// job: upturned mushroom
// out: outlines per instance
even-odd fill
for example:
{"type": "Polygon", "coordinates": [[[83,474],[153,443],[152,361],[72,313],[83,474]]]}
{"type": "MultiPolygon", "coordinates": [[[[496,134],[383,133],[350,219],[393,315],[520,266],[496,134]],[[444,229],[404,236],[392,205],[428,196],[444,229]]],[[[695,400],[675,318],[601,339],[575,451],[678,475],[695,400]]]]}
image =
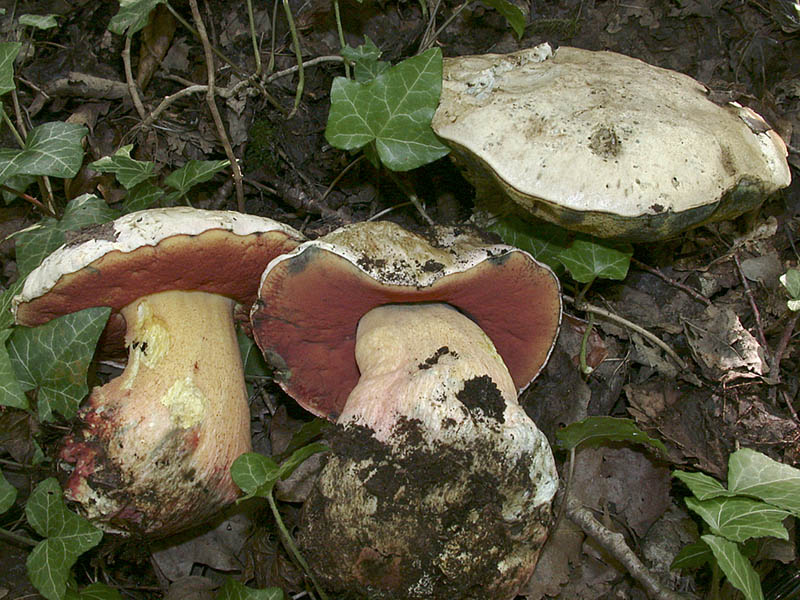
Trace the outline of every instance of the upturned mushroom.
{"type": "Polygon", "coordinates": [[[550,525],[552,500],[558,479],[548,441],[520,407],[516,396],[541,370],[551,352],[560,323],[561,307],[558,282],[552,272],[521,250],[482,239],[474,231],[440,227],[427,236],[411,233],[389,222],[350,225],[273,260],[265,271],[252,317],[254,338],[273,365],[280,385],[306,409],[338,423],[331,440],[332,452],[303,511],[300,542],[311,567],[329,589],[371,599],[510,598],[530,576],[550,525]]]}
{"type": "Polygon", "coordinates": [[[273,257],[294,249],[303,239],[297,231],[271,219],[225,211],[207,211],[181,207],[133,212],[111,223],[83,231],[78,239],[59,248],[29,275],[13,303],[17,324],[35,326],[61,315],[96,306],[107,306],[124,321],[129,360],[122,374],[93,391],[79,413],[80,425],[62,444],[59,465],[68,472],[64,495],[79,504],[84,513],[108,531],[160,537],[202,522],[238,496],[238,490],[228,471],[234,459],[250,449],[249,412],[243,370],[234,328],[233,311],[236,302],[251,303],[255,298],[259,275],[273,257]]]}
{"type": "Polygon", "coordinates": [[[489,216],[511,211],[524,216],[532,216],[596,236],[642,242],[667,238],[701,224],[733,218],[760,205],[769,195],[790,184],[786,145],[755,111],[731,102],[721,106],[711,101],[705,87],[691,77],[612,52],[596,52],[563,46],[554,51],[546,44],[505,55],[466,56],[444,59],[442,96],[431,126],[439,137],[453,149],[452,156],[475,186],[478,204],[489,216]]]}

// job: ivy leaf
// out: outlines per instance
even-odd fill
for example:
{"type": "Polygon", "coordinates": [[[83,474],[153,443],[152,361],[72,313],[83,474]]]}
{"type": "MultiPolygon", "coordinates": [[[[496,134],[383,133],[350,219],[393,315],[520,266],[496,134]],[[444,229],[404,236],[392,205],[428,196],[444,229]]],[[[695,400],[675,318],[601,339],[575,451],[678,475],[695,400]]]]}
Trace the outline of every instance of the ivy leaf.
{"type": "Polygon", "coordinates": [[[525,15],[520,8],[516,6],[507,0],[482,0],[484,3],[498,11],[500,14],[504,16],[514,31],[518,39],[521,39],[524,32],[526,21],[525,15]]]}
{"type": "Polygon", "coordinates": [[[683,481],[698,500],[705,500],[722,496],[730,497],[736,495],[724,487],[721,482],[703,473],[695,472],[673,471],[673,476],[683,481]]]}
{"type": "Polygon", "coordinates": [[[127,190],[129,190],[139,184],[151,178],[155,175],[155,163],[151,161],[139,161],[134,159],[129,155],[134,145],[125,145],[118,150],[113,155],[104,157],[96,161],[92,162],[89,166],[99,172],[104,173],[113,173],[122,186],[127,190]]]}
{"type": "Polygon", "coordinates": [[[356,82],[363,83],[371,81],[390,68],[391,65],[385,61],[380,61],[381,51],[368,36],[365,36],[365,43],[355,48],[346,45],[341,51],[342,56],[354,64],[354,75],[356,82]]]}
{"type": "Polygon", "coordinates": [[[233,480],[245,494],[244,499],[256,496],[263,497],[270,495],[275,484],[279,480],[278,464],[271,458],[261,454],[251,452],[240,455],[231,465],[231,475],[233,480]]]}
{"type": "Polygon", "coordinates": [[[13,330],[8,329],[4,330],[0,330],[0,405],[27,410],[29,406],[27,399],[21,386],[18,380],[7,351],[5,342],[10,336],[13,330]]]}
{"type": "Polygon", "coordinates": [[[233,579],[228,577],[223,585],[215,597],[215,600],[284,600],[285,596],[283,590],[277,587],[273,587],[262,589],[256,589],[248,587],[233,579]]]}
{"type": "Polygon", "coordinates": [[[189,160],[184,166],[173,172],[165,179],[164,183],[173,188],[178,192],[179,196],[185,195],[192,186],[209,180],[217,173],[230,165],[228,160],[205,161],[193,160],[189,160]]]}
{"type": "Polygon", "coordinates": [[[580,237],[573,242],[570,247],[559,254],[557,258],[569,271],[573,278],[579,283],[588,283],[599,277],[608,279],[619,280],[625,279],[633,252],[632,246],[628,244],[617,244],[604,240],[592,239],[588,237],[580,237]]]}
{"type": "Polygon", "coordinates": [[[82,163],[84,153],[81,141],[88,131],[86,126],[63,122],[50,122],[36,127],[29,132],[22,150],[0,148],[0,184],[9,178],[18,175],[50,176],[60,178],[71,178],[77,173],[82,163]]]}
{"type": "Polygon", "coordinates": [[[42,421],[53,421],[53,410],[68,418],[74,417],[80,403],[87,393],[86,373],[98,339],[110,314],[110,307],[97,307],[87,309],[55,319],[35,328],[17,327],[11,335],[8,353],[21,386],[25,390],[38,388],[38,413],[42,421]]]}
{"type": "Polygon", "coordinates": [[[559,446],[566,450],[570,450],[582,444],[601,444],[609,442],[630,442],[649,445],[665,453],[666,449],[662,442],[649,436],[636,426],[633,420],[606,416],[593,416],[572,424],[556,432],[557,441],[559,446]]]}
{"type": "Polygon", "coordinates": [[[789,269],[788,271],[779,277],[779,281],[786,289],[791,299],[786,302],[789,309],[796,312],[796,311],[800,310],[800,270],[794,269],[789,269]]]}
{"type": "Polygon", "coordinates": [[[331,107],[325,134],[328,141],[335,147],[346,150],[359,149],[368,144],[374,144],[380,161],[391,170],[406,171],[434,161],[448,153],[449,149],[434,135],[430,123],[439,101],[442,75],[442,57],[440,49],[433,48],[421,54],[403,61],[385,71],[369,82],[362,83],[341,77],[334,79],[331,90],[331,107]]]}
{"type": "Polygon", "coordinates": [[[252,379],[271,379],[272,373],[255,342],[242,331],[237,328],[237,339],[245,375],[248,394],[253,394],[252,383],[252,379]]]}
{"type": "Polygon", "coordinates": [[[120,0],[120,8],[116,15],[111,19],[108,26],[108,30],[119,35],[126,34],[131,35],[139,31],[146,25],[150,12],[159,4],[165,2],[165,0],[120,0]]]}
{"type": "Polygon", "coordinates": [[[709,546],[704,541],[700,541],[688,545],[681,549],[674,558],[669,569],[675,569],[694,568],[699,567],[714,560],[714,556],[709,546]]]}
{"type": "Polygon", "coordinates": [[[720,567],[730,583],[736,588],[742,592],[747,600],[763,600],[763,595],[758,574],[747,559],[740,551],[735,543],[714,535],[701,535],[702,540],[709,546],[720,567]]]}
{"type": "Polygon", "coordinates": [[[329,421],[319,418],[315,418],[314,420],[304,423],[293,435],[289,443],[284,451],[276,456],[276,460],[280,461],[284,460],[316,438],[329,426],[329,421]]]}
{"type": "Polygon", "coordinates": [[[121,594],[114,588],[105,584],[99,583],[94,583],[89,585],[79,592],[67,590],[64,600],[122,600],[121,594]]]}
{"type": "Polygon", "coordinates": [[[56,19],[54,14],[42,15],[25,14],[20,16],[18,21],[20,25],[32,26],[33,27],[42,30],[50,29],[58,26],[56,19]]]}
{"type": "Polygon", "coordinates": [[[41,220],[37,226],[21,233],[17,237],[17,265],[20,276],[24,277],[40,264],[42,260],[65,242],[69,231],[75,231],[83,227],[104,223],[112,220],[118,216],[117,212],[109,208],[105,201],[91,194],[85,194],[68,202],[63,216],[60,221],[49,217],[41,220]]]}
{"type": "Polygon", "coordinates": [[[505,243],[529,252],[537,260],[546,264],[555,270],[562,271],[563,265],[558,261],[558,256],[567,249],[569,242],[569,233],[564,229],[548,223],[542,223],[534,226],[514,216],[505,216],[497,218],[488,228],[499,235],[505,243]]]}
{"type": "Polygon", "coordinates": [[[18,54],[22,44],[18,42],[4,42],[0,44],[0,96],[15,89],[16,89],[13,78],[14,74],[13,66],[15,58],[18,54]]]}
{"type": "Polygon", "coordinates": [[[800,518],[800,470],[774,460],[763,454],[747,448],[742,448],[729,456],[728,489],[734,493],[758,498],[768,503],[791,512],[796,516],[800,518]]]}
{"type": "Polygon", "coordinates": [[[45,538],[30,553],[26,562],[29,579],[42,595],[49,600],[61,600],[65,595],[67,582],[71,568],[81,554],[98,544],[103,536],[102,531],[80,516],[68,510],[64,503],[61,490],[56,478],[49,478],[41,482],[32,493],[26,505],[25,511],[28,522],[38,534],[45,538]]]}
{"type": "Polygon", "coordinates": [[[726,498],[720,497],[702,501],[688,496],[685,500],[687,506],[694,512],[701,516],[708,525],[713,533],[735,542],[742,542],[754,537],[762,537],[771,536],[781,539],[788,540],[788,532],[781,523],[790,513],[766,503],[746,498],[726,498]]]}
{"type": "Polygon", "coordinates": [[[9,483],[5,478],[1,470],[0,472],[0,514],[6,512],[13,504],[17,495],[17,489],[9,483]]]}
{"type": "Polygon", "coordinates": [[[240,455],[233,463],[231,467],[231,475],[233,480],[245,493],[244,499],[255,496],[267,498],[272,495],[272,490],[279,479],[285,479],[303,462],[311,455],[328,449],[327,445],[321,442],[317,442],[300,448],[292,453],[290,457],[279,465],[271,457],[251,452],[240,455]]]}
{"type": "Polygon", "coordinates": [[[136,186],[131,190],[129,190],[126,198],[123,204],[123,211],[125,214],[150,208],[160,200],[165,194],[164,190],[151,182],[146,181],[136,186]]]}

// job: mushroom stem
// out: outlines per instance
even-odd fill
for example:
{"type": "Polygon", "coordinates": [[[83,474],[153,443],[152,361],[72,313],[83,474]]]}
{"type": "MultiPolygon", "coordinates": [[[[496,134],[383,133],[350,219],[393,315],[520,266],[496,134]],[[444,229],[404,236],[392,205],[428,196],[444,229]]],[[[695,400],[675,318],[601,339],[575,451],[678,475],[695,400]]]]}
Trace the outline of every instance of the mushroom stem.
{"type": "Polygon", "coordinates": [[[68,438],[59,456],[66,462],[75,464],[65,488],[68,498],[80,502],[90,518],[107,522],[113,531],[115,520],[140,533],[169,533],[203,520],[234,499],[239,491],[230,478],[229,467],[236,457],[250,449],[249,414],[243,370],[233,323],[233,300],[219,295],[194,291],[166,291],[142,297],[123,308],[129,359],[123,374],[101,387],[95,388],[81,413],[82,429],[68,438]]]}
{"type": "Polygon", "coordinates": [[[558,482],[548,442],[518,404],[514,382],[491,341],[473,321],[445,303],[382,305],[367,312],[359,321],[355,351],[361,375],[337,422],[342,426],[332,441],[333,451],[305,508],[301,541],[311,566],[333,591],[346,591],[371,598],[510,598],[530,576],[551,520],[550,504],[558,482]]]}

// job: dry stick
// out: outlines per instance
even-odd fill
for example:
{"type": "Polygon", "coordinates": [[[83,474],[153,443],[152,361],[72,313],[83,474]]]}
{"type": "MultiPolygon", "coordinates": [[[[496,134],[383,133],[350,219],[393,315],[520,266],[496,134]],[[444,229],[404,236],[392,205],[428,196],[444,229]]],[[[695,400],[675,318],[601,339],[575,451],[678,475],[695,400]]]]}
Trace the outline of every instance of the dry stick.
{"type": "Polygon", "coordinates": [[[711,300],[690,287],[669,277],[660,270],[649,266],[632,257],[631,262],[639,268],[648,272],[658,277],[667,283],[683,291],[695,299],[709,306],[712,304],[711,300]]]}
{"type": "Polygon", "coordinates": [[[682,369],[686,369],[687,365],[677,354],[671,347],[656,336],[642,327],[608,311],[585,302],[576,303],[575,299],[567,295],[562,295],[563,299],[573,305],[576,309],[595,314],[608,319],[626,327],[638,333],[659,347],[682,369]]]}
{"type": "Polygon", "coordinates": [[[763,330],[760,312],[756,304],[753,294],[743,270],[737,253],[733,252],[733,257],[743,286],[755,318],[756,325],[759,341],[765,353],[769,354],[769,348],[766,341],[765,335],[763,330]]]}
{"type": "Polygon", "coordinates": [[[773,352],[769,363],[770,371],[777,380],[780,381],[780,362],[794,331],[800,313],[794,312],[792,317],[786,325],[774,352],[773,352]]]}
{"type": "Polygon", "coordinates": [[[220,114],[215,99],[215,66],[212,48],[198,7],[197,0],[190,0],[190,5],[194,21],[203,46],[207,68],[208,88],[206,94],[206,99],[216,127],[218,135],[232,168],[237,198],[237,207],[240,212],[245,212],[244,195],[241,169],[230,143],[220,114]]]}
{"type": "Polygon", "coordinates": [[[147,116],[147,112],[138,94],[137,85],[132,73],[130,55],[132,35],[129,31],[126,35],[124,48],[122,53],[125,75],[129,93],[140,119],[144,120],[147,116]]]}
{"type": "Polygon", "coordinates": [[[48,216],[55,217],[56,214],[34,197],[14,189],[6,185],[0,185],[0,189],[5,192],[8,192],[15,195],[24,200],[32,204],[48,216]]]}
{"type": "Polygon", "coordinates": [[[602,525],[594,516],[590,510],[586,508],[576,499],[567,498],[565,502],[566,506],[566,515],[588,535],[624,566],[628,572],[645,590],[650,598],[658,600],[687,600],[689,596],[677,593],[664,586],[657,578],[653,576],[632,550],[628,547],[622,534],[611,531],[602,525]]]}

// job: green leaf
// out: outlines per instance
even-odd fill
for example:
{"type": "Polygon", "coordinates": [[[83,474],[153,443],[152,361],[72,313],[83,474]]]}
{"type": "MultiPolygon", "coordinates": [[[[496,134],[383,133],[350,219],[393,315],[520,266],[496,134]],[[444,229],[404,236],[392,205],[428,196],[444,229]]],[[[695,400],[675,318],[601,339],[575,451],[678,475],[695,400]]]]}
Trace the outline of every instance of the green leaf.
{"type": "Polygon", "coordinates": [[[106,156],[96,161],[92,162],[89,166],[99,172],[104,173],[113,173],[122,186],[128,190],[145,181],[151,178],[155,175],[155,163],[150,161],[139,161],[130,157],[130,153],[133,147],[132,145],[127,145],[122,147],[114,154],[110,156],[106,156]]]}
{"type": "Polygon", "coordinates": [[[504,16],[514,31],[518,39],[521,39],[526,25],[526,17],[522,10],[507,0],[481,0],[487,5],[495,9],[504,16]]]}
{"type": "Polygon", "coordinates": [[[312,455],[321,452],[327,451],[329,448],[324,442],[316,442],[302,447],[294,451],[289,458],[282,462],[279,467],[279,473],[280,479],[285,480],[293,473],[296,468],[312,455]]]}
{"type": "Polygon", "coordinates": [[[256,453],[251,452],[240,455],[231,466],[231,475],[233,480],[245,493],[244,499],[255,496],[266,497],[271,494],[273,487],[280,477],[277,463],[269,457],[256,453]]]}
{"type": "Polygon", "coordinates": [[[569,271],[573,278],[579,283],[589,283],[598,277],[616,280],[621,280],[625,279],[633,252],[632,246],[628,244],[615,244],[606,240],[602,240],[586,237],[580,237],[574,241],[568,249],[561,252],[557,258],[569,271]]]}
{"type": "Polygon", "coordinates": [[[237,329],[237,340],[243,364],[245,377],[271,378],[272,374],[271,370],[264,359],[262,354],[255,342],[242,331],[237,329]]]}
{"type": "Polygon", "coordinates": [[[402,61],[366,84],[340,77],[335,79],[331,89],[331,107],[325,134],[328,141],[335,147],[346,150],[355,150],[373,142],[381,162],[390,169],[397,171],[409,170],[434,161],[448,153],[449,149],[433,133],[430,123],[439,101],[442,75],[442,57],[440,49],[433,48],[417,56],[402,61]]]}
{"type": "Polygon", "coordinates": [[[284,592],[279,588],[273,587],[262,589],[256,589],[248,587],[233,579],[228,577],[223,585],[215,597],[215,600],[285,600],[284,592]]]}
{"type": "Polygon", "coordinates": [[[280,454],[276,456],[276,460],[280,461],[284,460],[293,453],[305,446],[314,439],[318,437],[329,425],[329,421],[318,418],[305,423],[295,432],[285,450],[280,454]]]}
{"type": "Polygon", "coordinates": [[[38,412],[41,421],[51,421],[53,410],[68,418],[75,416],[79,405],[88,392],[86,375],[96,344],[110,313],[110,307],[98,307],[87,309],[55,319],[43,325],[34,328],[18,327],[14,330],[9,342],[9,356],[23,390],[38,388],[38,412]]]}
{"type": "Polygon", "coordinates": [[[85,194],[70,201],[66,207],[64,215],[60,221],[53,218],[43,218],[37,226],[19,234],[17,238],[16,250],[17,254],[17,266],[21,277],[25,276],[40,264],[42,260],[65,242],[67,232],[74,231],[87,226],[105,223],[117,217],[118,213],[108,207],[105,201],[91,194],[85,194]]]}
{"type": "Polygon", "coordinates": [[[29,555],[26,562],[29,579],[42,595],[49,600],[61,600],[65,595],[67,582],[71,568],[81,554],[98,544],[102,537],[102,532],[87,520],[68,510],[64,503],[61,490],[55,478],[50,478],[41,482],[32,493],[26,505],[25,511],[28,522],[38,534],[46,538],[37,545],[29,555]]]}
{"type": "Polygon", "coordinates": [[[585,443],[594,445],[610,442],[629,442],[647,444],[665,453],[666,449],[662,442],[649,436],[638,428],[632,420],[605,416],[593,416],[572,424],[556,432],[558,445],[566,451],[585,443]]]}
{"type": "Polygon", "coordinates": [[[105,584],[99,583],[93,583],[78,592],[67,590],[64,600],[121,600],[122,597],[118,590],[105,584]]]}
{"type": "Polygon", "coordinates": [[[713,533],[735,542],[742,542],[754,537],[766,537],[771,536],[781,539],[788,540],[788,533],[782,522],[790,513],[763,502],[746,498],[713,498],[702,501],[688,496],[685,500],[688,507],[703,518],[713,533]]]}
{"type": "Polygon", "coordinates": [[[0,183],[4,183],[6,179],[18,175],[32,175],[65,178],[73,177],[78,171],[82,163],[84,154],[81,142],[88,129],[82,125],[63,122],[50,122],[36,127],[29,132],[22,150],[0,148],[0,183]]]}
{"type": "Polygon", "coordinates": [[[764,600],[759,577],[748,560],[740,551],[735,543],[714,535],[704,535],[700,538],[708,544],[719,566],[731,584],[743,593],[747,600],[764,600]]]}
{"type": "Polygon", "coordinates": [[[8,328],[14,325],[14,318],[11,310],[13,297],[19,293],[24,283],[24,278],[21,277],[7,288],[5,291],[0,294],[0,330],[8,328]]]}
{"type": "Polygon", "coordinates": [[[388,62],[378,60],[382,53],[380,49],[376,46],[368,36],[365,36],[365,43],[355,48],[346,45],[341,51],[342,56],[354,64],[354,75],[356,82],[362,83],[366,83],[376,78],[391,67],[388,62]]]}
{"type": "Polygon", "coordinates": [[[234,481],[245,493],[244,499],[256,496],[266,498],[270,496],[274,487],[278,480],[285,479],[303,462],[311,455],[329,449],[324,443],[317,442],[298,449],[285,461],[279,465],[270,457],[253,452],[240,455],[233,463],[231,467],[231,474],[234,481]]]}
{"type": "Polygon", "coordinates": [[[672,475],[685,483],[697,499],[704,500],[721,496],[731,496],[736,495],[727,490],[719,481],[703,473],[695,472],[673,471],[672,475]]]}
{"type": "Polygon", "coordinates": [[[230,165],[228,160],[207,161],[189,160],[184,166],[170,174],[164,181],[165,184],[175,189],[182,195],[188,192],[191,187],[195,185],[209,180],[217,173],[230,165]]]}
{"type": "Polygon", "coordinates": [[[120,0],[120,8],[116,15],[111,19],[108,26],[108,30],[114,33],[121,35],[127,32],[129,36],[142,29],[146,25],[150,13],[157,5],[165,2],[165,0],[120,0]]]}
{"type": "Polygon", "coordinates": [[[17,495],[17,489],[9,483],[5,478],[1,470],[0,472],[0,514],[6,512],[13,504],[17,495]]]}
{"type": "Polygon", "coordinates": [[[699,567],[714,560],[714,556],[709,546],[703,540],[695,543],[689,544],[682,548],[674,558],[670,566],[670,569],[694,568],[699,567]]]}
{"type": "Polygon", "coordinates": [[[50,29],[58,26],[56,19],[54,14],[42,15],[24,14],[19,17],[19,24],[33,27],[42,30],[50,29]]]}
{"type": "Polygon", "coordinates": [[[533,225],[513,216],[504,216],[497,219],[487,228],[499,235],[505,243],[529,252],[533,257],[560,272],[563,266],[557,258],[569,245],[569,233],[561,227],[547,223],[533,225]]]}
{"type": "Polygon", "coordinates": [[[11,329],[0,330],[0,405],[27,410],[29,406],[27,399],[21,386],[18,380],[7,351],[5,342],[10,336],[12,332],[11,329]]]}
{"type": "Polygon", "coordinates": [[[728,489],[732,492],[743,495],[756,497],[768,503],[791,512],[796,516],[800,518],[800,470],[776,461],[759,452],[744,447],[729,456],[728,489]]]}
{"type": "Polygon", "coordinates": [[[2,42],[0,45],[0,96],[15,89],[14,78],[14,61],[19,52],[22,44],[17,42],[2,42]]]}
{"type": "Polygon", "coordinates": [[[128,192],[127,196],[123,204],[123,213],[129,213],[150,208],[160,200],[165,194],[164,190],[151,182],[147,181],[138,185],[128,192]]]}

